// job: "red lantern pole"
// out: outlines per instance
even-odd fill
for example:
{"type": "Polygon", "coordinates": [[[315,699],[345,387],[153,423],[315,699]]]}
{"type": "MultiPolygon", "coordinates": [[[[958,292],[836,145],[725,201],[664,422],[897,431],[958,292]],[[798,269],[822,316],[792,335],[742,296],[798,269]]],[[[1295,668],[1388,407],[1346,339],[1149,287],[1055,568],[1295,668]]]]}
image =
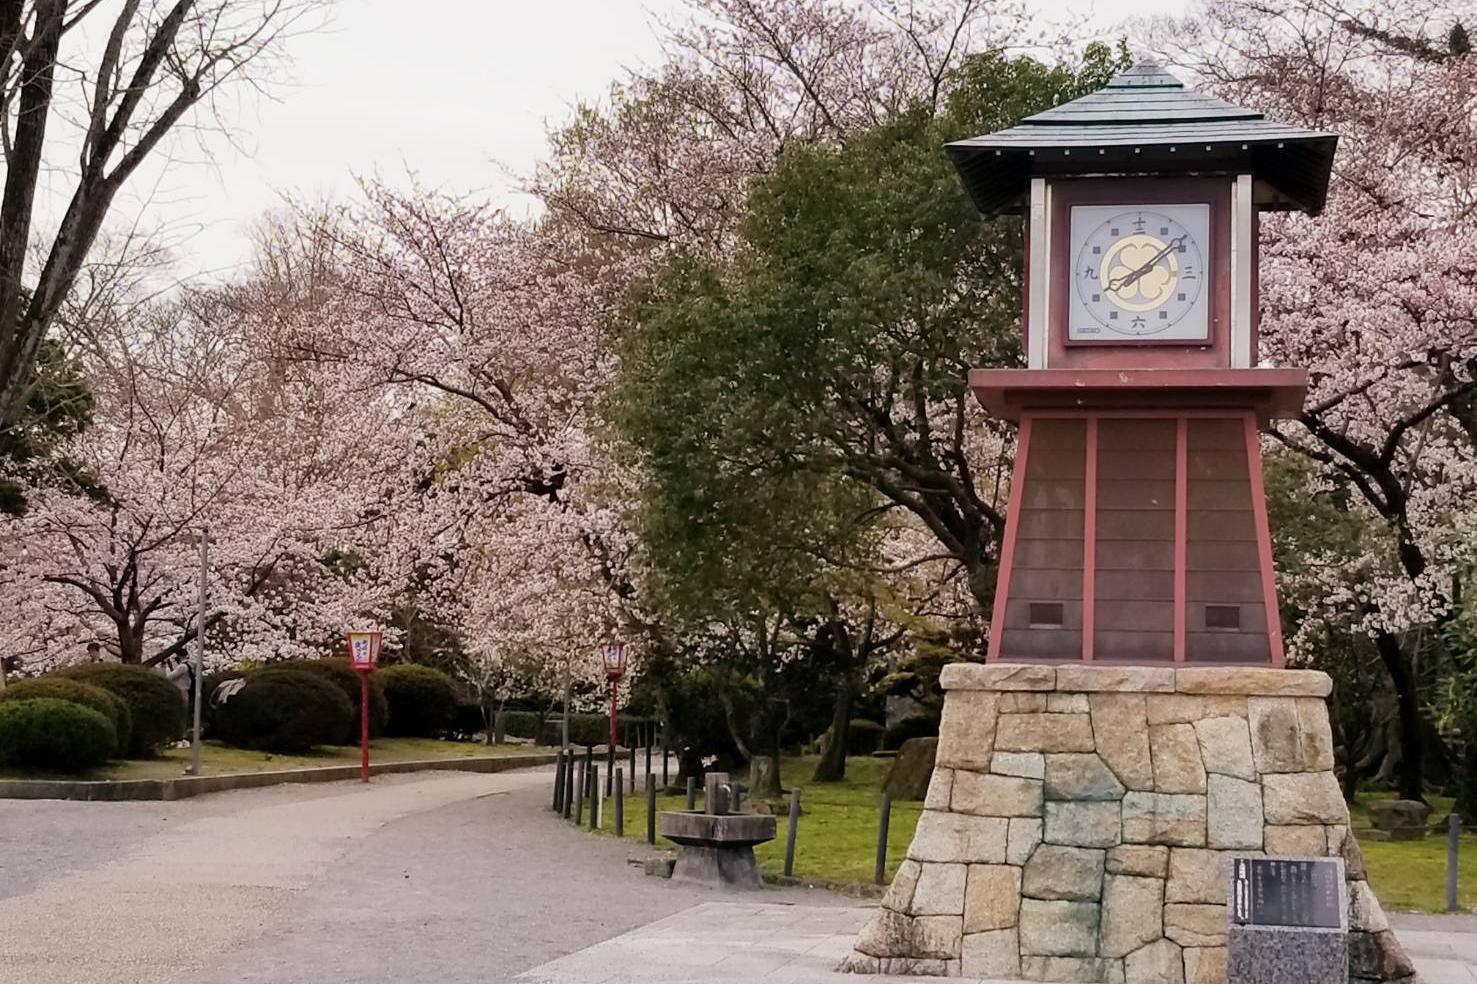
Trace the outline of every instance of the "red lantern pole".
{"type": "Polygon", "coordinates": [[[611,677],[610,715],[610,748],[613,754],[617,744],[617,698],[619,681],[619,677],[611,677]]]}
{"type": "Polygon", "coordinates": [[[361,681],[361,778],[364,783],[369,783],[369,749],[370,729],[369,670],[361,670],[359,674],[361,681]]]}
{"type": "Polygon", "coordinates": [[[382,641],[382,633],[373,631],[352,631],[348,633],[350,666],[359,674],[361,682],[361,780],[365,783],[369,782],[370,699],[369,675],[375,668],[382,641]]]}

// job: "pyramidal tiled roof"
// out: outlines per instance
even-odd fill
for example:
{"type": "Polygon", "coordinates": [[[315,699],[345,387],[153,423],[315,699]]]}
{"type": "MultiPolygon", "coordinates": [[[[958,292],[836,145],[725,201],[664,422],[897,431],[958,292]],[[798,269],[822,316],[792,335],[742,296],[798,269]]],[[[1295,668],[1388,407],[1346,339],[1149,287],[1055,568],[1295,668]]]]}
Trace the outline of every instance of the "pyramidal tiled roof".
{"type": "Polygon", "coordinates": [[[1319,212],[1324,202],[1337,135],[1268,121],[1260,111],[1237,106],[1191,89],[1154,61],[1142,61],[1113,78],[1103,89],[1034,115],[1006,130],[949,144],[947,148],[977,206],[986,213],[1017,210],[1033,175],[1156,172],[1174,173],[1251,172],[1265,188],[1261,207],[1319,212]]]}

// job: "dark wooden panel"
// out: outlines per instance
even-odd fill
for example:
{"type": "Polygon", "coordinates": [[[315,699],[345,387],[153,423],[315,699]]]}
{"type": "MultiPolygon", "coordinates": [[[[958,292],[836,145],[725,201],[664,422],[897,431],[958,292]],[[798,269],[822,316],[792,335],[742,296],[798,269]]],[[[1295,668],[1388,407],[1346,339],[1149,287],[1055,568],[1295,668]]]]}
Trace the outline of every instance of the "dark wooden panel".
{"type": "Polygon", "coordinates": [[[1100,445],[1098,472],[1100,480],[1115,481],[1173,481],[1175,470],[1175,453],[1171,451],[1153,451],[1118,449],[1109,449],[1100,445]]]}
{"type": "Polygon", "coordinates": [[[1081,659],[1081,632],[1067,629],[1017,629],[1006,627],[1002,635],[1001,657],[1006,659],[1023,657],[1035,658],[1081,659]]]}
{"type": "Polygon", "coordinates": [[[1095,624],[1099,631],[1172,631],[1174,626],[1174,615],[1175,607],[1173,601],[1108,601],[1100,599],[1096,607],[1095,624]]]}
{"type": "Polygon", "coordinates": [[[1201,480],[1236,480],[1245,481],[1248,474],[1246,456],[1244,452],[1234,451],[1191,451],[1187,457],[1187,473],[1192,483],[1201,480]]]}
{"type": "Polygon", "coordinates": [[[1174,452],[1176,445],[1177,424],[1172,418],[1121,418],[1109,417],[1099,420],[1098,437],[1100,451],[1114,453],[1124,450],[1161,451],[1174,452]]]}
{"type": "Polygon", "coordinates": [[[1173,510],[1175,504],[1175,482],[1171,479],[1157,481],[1136,479],[1104,480],[1098,482],[1097,500],[1099,509],[1127,509],[1156,508],[1173,510]]]}
{"type": "Polygon", "coordinates": [[[1100,542],[1117,540],[1140,541],[1174,540],[1175,531],[1175,514],[1172,510],[1099,510],[1097,518],[1097,537],[1100,542]]]}
{"type": "Polygon", "coordinates": [[[1207,606],[1232,606],[1238,608],[1240,613],[1240,627],[1237,631],[1244,633],[1265,633],[1267,628],[1264,603],[1245,603],[1215,599],[1201,601],[1191,600],[1187,607],[1187,630],[1196,632],[1203,631],[1225,632],[1230,630],[1218,629],[1212,630],[1207,627],[1205,612],[1207,606]]]}
{"type": "Polygon", "coordinates": [[[1027,480],[1074,478],[1080,482],[1085,475],[1085,453],[1079,449],[1064,449],[1044,446],[1038,443],[1033,436],[1027,464],[1027,480]]]}
{"type": "Polygon", "coordinates": [[[1140,570],[1129,576],[1120,576],[1117,571],[1109,572],[1109,576],[1098,576],[1095,580],[1095,592],[1098,601],[1155,601],[1172,602],[1174,598],[1174,571],[1154,571],[1140,570]]]}
{"type": "Polygon", "coordinates": [[[1245,455],[1245,423],[1239,419],[1192,418],[1188,421],[1187,430],[1188,448],[1192,453],[1199,450],[1233,450],[1245,455]]]}
{"type": "Polygon", "coordinates": [[[1035,539],[1017,541],[1014,562],[1015,570],[1032,569],[1051,569],[1076,571],[1080,574],[1082,567],[1083,545],[1081,540],[1050,540],[1035,539]]]}
{"type": "Polygon", "coordinates": [[[1079,510],[1037,509],[1026,509],[1021,515],[1017,535],[1019,539],[1080,539],[1083,535],[1083,512],[1079,510]]]}
{"type": "Polygon", "coordinates": [[[1192,601],[1241,604],[1254,603],[1260,604],[1263,599],[1263,587],[1260,572],[1192,571],[1187,574],[1187,597],[1192,601]]]}
{"type": "Polygon", "coordinates": [[[1187,660],[1193,662],[1270,662],[1270,647],[1268,636],[1263,632],[1257,632],[1189,631],[1186,637],[1187,660]]]}
{"type": "Polygon", "coordinates": [[[1116,571],[1174,571],[1174,542],[1098,541],[1095,557],[1098,583],[1102,583],[1106,573],[1116,571]]]}
{"type": "Polygon", "coordinates": [[[1085,453],[1086,443],[1086,420],[1081,418],[1035,418],[1032,422],[1032,447],[1036,448],[1038,440],[1044,445],[1059,449],[1074,449],[1085,453]]]}
{"type": "Polygon", "coordinates": [[[1062,621],[1060,629],[1080,630],[1082,623],[1082,606],[1080,598],[1016,597],[1013,583],[1012,593],[1007,603],[1005,622],[1006,630],[1025,630],[1030,628],[1029,611],[1031,604],[1053,603],[1062,605],[1062,621]]]}
{"type": "Polygon", "coordinates": [[[1250,483],[1244,480],[1227,480],[1223,481],[1200,479],[1190,481],[1188,487],[1187,504],[1190,509],[1251,509],[1250,483]]]}
{"type": "Polygon", "coordinates": [[[1085,504],[1083,483],[1080,479],[1047,479],[1033,480],[1026,483],[1017,500],[1022,509],[1038,509],[1045,508],[1082,510],[1085,504]]]}
{"type": "Polygon", "coordinates": [[[1099,631],[1094,635],[1094,658],[1149,661],[1173,661],[1173,631],[1162,632],[1122,631],[1099,631]]]}
{"type": "Polygon", "coordinates": [[[1259,571],[1259,560],[1256,542],[1198,542],[1191,540],[1187,546],[1187,569],[1191,571],[1227,571],[1250,572],[1259,571]]]}
{"type": "Polygon", "coordinates": [[[1024,569],[1016,565],[1010,587],[1010,598],[1041,599],[1080,599],[1083,580],[1081,570],[1050,570],[1024,569]]]}
{"type": "Polygon", "coordinates": [[[1248,510],[1216,510],[1190,509],[1187,514],[1187,531],[1190,542],[1201,541],[1255,541],[1256,533],[1253,513],[1248,510]]]}

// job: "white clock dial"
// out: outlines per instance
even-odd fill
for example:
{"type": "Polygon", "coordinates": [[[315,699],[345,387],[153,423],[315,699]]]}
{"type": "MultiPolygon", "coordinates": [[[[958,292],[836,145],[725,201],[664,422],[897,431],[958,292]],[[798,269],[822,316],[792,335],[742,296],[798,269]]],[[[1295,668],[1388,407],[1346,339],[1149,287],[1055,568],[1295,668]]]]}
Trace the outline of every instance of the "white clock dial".
{"type": "Polygon", "coordinates": [[[1077,206],[1071,208],[1068,339],[1072,341],[1209,341],[1209,292],[1206,285],[1209,206],[1205,204],[1077,206]]]}

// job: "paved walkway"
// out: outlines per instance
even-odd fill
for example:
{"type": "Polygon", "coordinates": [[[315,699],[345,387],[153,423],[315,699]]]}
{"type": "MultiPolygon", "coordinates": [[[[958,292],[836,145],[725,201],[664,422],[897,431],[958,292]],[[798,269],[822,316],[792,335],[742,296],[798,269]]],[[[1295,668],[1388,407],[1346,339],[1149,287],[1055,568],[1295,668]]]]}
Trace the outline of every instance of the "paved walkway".
{"type": "MultiPolygon", "coordinates": [[[[824,893],[792,890],[733,895],[647,878],[626,860],[644,852],[638,842],[592,837],[554,820],[547,811],[548,770],[490,775],[439,773],[384,777],[367,787],[356,783],[277,787],[207,796],[175,803],[0,802],[0,984],[320,984],[393,984],[421,980],[449,984],[662,984],[685,981],[713,984],[856,984],[834,972],[867,912],[858,902],[824,893]]],[[[1391,917],[1428,984],[1477,984],[1477,917],[1391,917]]]]}

